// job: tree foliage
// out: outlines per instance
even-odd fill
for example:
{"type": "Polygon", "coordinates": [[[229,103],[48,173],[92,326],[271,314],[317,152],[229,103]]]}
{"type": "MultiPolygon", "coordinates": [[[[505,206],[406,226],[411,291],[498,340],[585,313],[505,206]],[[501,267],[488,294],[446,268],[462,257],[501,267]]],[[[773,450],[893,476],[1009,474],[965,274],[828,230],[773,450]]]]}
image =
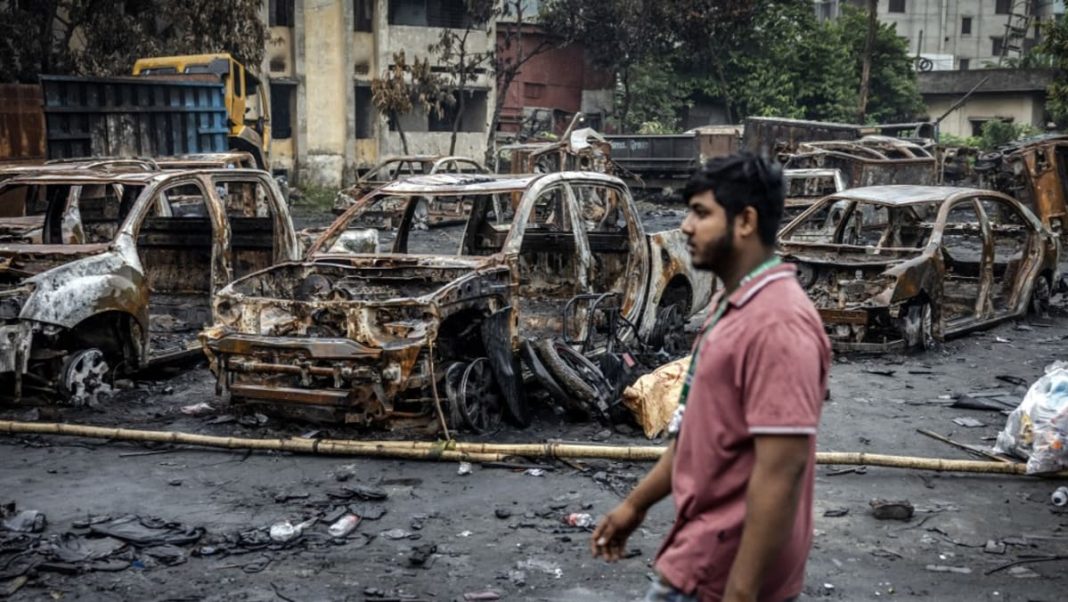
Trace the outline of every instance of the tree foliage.
{"type": "Polygon", "coordinates": [[[380,77],[373,78],[371,84],[372,102],[378,111],[387,117],[397,130],[400,136],[404,153],[409,154],[408,142],[400,118],[418,108],[429,114],[434,114],[440,117],[444,112],[444,107],[452,98],[443,79],[433,72],[428,59],[415,57],[410,65],[403,50],[393,55],[391,65],[386,68],[380,77]]]}
{"type": "MultiPolygon", "coordinates": [[[[897,35],[895,24],[880,23],[877,29],[872,59],[871,84],[866,115],[870,123],[887,123],[913,120],[925,108],[918,90],[913,63],[905,40],[897,35]]],[[[864,52],[867,21],[867,13],[852,6],[842,5],[842,15],[833,24],[846,45],[847,51],[854,59],[854,79],[859,84],[862,57],[864,52]]]]}
{"type": "Polygon", "coordinates": [[[1063,18],[1044,21],[1041,27],[1043,37],[1035,50],[1040,54],[1048,57],[1049,65],[1058,70],[1058,74],[1047,89],[1047,95],[1046,108],[1056,123],[1063,128],[1068,122],[1068,22],[1063,18]]]}
{"type": "MultiPolygon", "coordinates": [[[[592,4],[578,0],[555,0],[548,3],[553,10],[552,28],[582,42],[595,65],[611,70],[617,78],[617,119],[625,130],[635,131],[644,125],[668,129],[680,125],[682,112],[696,101],[703,100],[724,105],[726,121],[737,122],[749,115],[770,115],[821,120],[852,121],[856,115],[866,25],[864,12],[846,6],[839,20],[819,23],[810,0],[606,0],[592,4]]],[[[874,54],[868,117],[875,122],[912,119],[922,108],[908,51],[890,24],[879,27],[874,54]]]]}
{"type": "Polygon", "coordinates": [[[39,0],[31,3],[7,2],[0,10],[0,81],[34,82],[40,74],[128,75],[135,60],[142,57],[227,52],[251,68],[256,69],[263,59],[268,28],[260,17],[261,0],[186,0],[179,2],[164,0],[39,0]]]}

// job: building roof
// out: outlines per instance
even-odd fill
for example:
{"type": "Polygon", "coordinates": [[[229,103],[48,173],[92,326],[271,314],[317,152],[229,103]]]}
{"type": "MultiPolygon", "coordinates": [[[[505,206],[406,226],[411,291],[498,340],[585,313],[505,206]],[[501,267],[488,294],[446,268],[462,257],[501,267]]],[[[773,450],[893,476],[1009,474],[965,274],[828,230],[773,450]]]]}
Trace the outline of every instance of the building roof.
{"type": "Polygon", "coordinates": [[[962,95],[967,93],[986,78],[985,82],[976,90],[976,94],[1015,92],[1037,92],[1044,91],[1054,78],[1056,71],[1052,69],[1017,69],[1000,68],[996,69],[982,69],[959,71],[939,71],[921,72],[917,74],[917,82],[920,93],[924,95],[962,95]]]}

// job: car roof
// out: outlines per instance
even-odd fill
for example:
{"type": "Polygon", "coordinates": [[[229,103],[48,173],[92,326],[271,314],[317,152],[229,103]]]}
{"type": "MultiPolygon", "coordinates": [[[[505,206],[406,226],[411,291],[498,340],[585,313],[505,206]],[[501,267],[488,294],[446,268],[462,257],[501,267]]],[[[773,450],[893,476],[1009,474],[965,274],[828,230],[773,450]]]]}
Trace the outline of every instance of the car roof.
{"type": "Polygon", "coordinates": [[[379,189],[379,193],[406,194],[447,194],[451,192],[503,192],[524,190],[536,181],[545,178],[554,178],[562,180],[572,180],[597,181],[612,184],[622,185],[622,181],[615,177],[596,172],[578,172],[572,171],[541,174],[510,175],[504,174],[440,174],[410,177],[387,184],[379,189]]]}
{"type": "Polygon", "coordinates": [[[266,173],[260,170],[249,168],[238,169],[217,167],[219,168],[205,168],[165,171],[112,173],[100,172],[93,170],[72,170],[59,173],[47,173],[18,176],[5,181],[4,184],[31,183],[77,183],[100,184],[115,183],[148,184],[156,180],[176,179],[193,175],[214,175],[225,176],[248,175],[261,175],[266,173]]]}
{"type": "Polygon", "coordinates": [[[854,200],[885,205],[899,206],[929,203],[942,203],[955,196],[962,195],[970,195],[1003,196],[993,191],[972,188],[940,186],[904,185],[884,185],[867,187],[853,188],[831,195],[834,199],[847,200],[854,200]]]}

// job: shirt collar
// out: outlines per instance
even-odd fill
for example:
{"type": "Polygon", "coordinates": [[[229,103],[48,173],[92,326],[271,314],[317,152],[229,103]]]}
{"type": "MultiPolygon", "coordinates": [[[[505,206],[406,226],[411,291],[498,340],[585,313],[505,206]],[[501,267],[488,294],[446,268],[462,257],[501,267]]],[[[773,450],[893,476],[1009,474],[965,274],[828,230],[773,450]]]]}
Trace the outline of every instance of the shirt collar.
{"type": "Polygon", "coordinates": [[[734,291],[728,299],[728,303],[735,308],[740,308],[758,294],[768,283],[785,278],[795,277],[796,273],[796,268],[793,264],[785,263],[769,269],[761,273],[748,282],[744,284],[734,291]]]}

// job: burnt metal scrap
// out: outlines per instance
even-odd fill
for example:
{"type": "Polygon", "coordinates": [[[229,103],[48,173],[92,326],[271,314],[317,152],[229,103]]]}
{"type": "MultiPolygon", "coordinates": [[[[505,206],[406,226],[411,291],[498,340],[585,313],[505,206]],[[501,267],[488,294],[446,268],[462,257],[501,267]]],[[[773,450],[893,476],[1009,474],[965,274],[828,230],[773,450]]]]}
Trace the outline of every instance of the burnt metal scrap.
{"type": "Polygon", "coordinates": [[[494,430],[502,414],[523,425],[529,418],[522,385],[521,349],[550,339],[590,342],[580,360],[557,344],[551,349],[566,356],[551,367],[577,375],[576,382],[561,381],[562,387],[589,385],[584,359],[604,351],[605,310],[630,325],[618,334],[621,341],[671,336],[663,327],[664,319],[677,320],[703,307],[711,295],[712,277],[692,270],[680,231],[645,234],[627,187],[617,178],[593,173],[564,172],[555,174],[487,177],[474,181],[457,174],[419,177],[389,184],[370,194],[340,217],[309,250],[303,261],[282,264],[237,280],[218,294],[213,306],[214,325],[201,334],[221,391],[234,402],[262,405],[305,416],[377,426],[435,422],[482,432],[494,430]],[[464,222],[426,232],[414,226],[418,201],[459,199],[468,210],[464,222]],[[373,230],[379,247],[374,253],[351,253],[341,241],[373,230]],[[383,207],[400,204],[403,218],[394,230],[379,219],[383,207]]]}
{"type": "Polygon", "coordinates": [[[93,403],[106,392],[115,373],[145,367],[152,361],[189,353],[197,332],[209,317],[209,297],[232,279],[296,256],[296,240],[287,210],[269,174],[255,170],[213,170],[111,174],[88,170],[9,178],[0,187],[0,369],[5,395],[19,397],[29,390],[57,395],[75,404],[93,403]]]}
{"type": "Polygon", "coordinates": [[[1031,209],[1047,226],[1063,237],[1068,233],[1068,135],[1045,135],[1016,142],[1001,148],[994,152],[980,155],[975,162],[974,170],[980,186],[1001,192],[1016,198],[1031,209]]]}
{"type": "Polygon", "coordinates": [[[789,157],[785,164],[786,169],[837,169],[841,171],[847,188],[900,184],[905,185],[933,185],[938,183],[939,168],[937,159],[927,150],[916,143],[884,136],[866,136],[856,141],[831,141],[807,143],[800,145],[797,152],[789,157]]]}
{"type": "Polygon", "coordinates": [[[1033,311],[1044,312],[1053,282],[1057,282],[1059,245],[1054,237],[1026,207],[1007,195],[977,189],[923,186],[880,186],[848,190],[822,199],[780,232],[781,253],[798,266],[800,281],[815,302],[835,347],[842,350],[883,351],[898,348],[929,348],[949,337],[982,328],[1033,311]]]}

